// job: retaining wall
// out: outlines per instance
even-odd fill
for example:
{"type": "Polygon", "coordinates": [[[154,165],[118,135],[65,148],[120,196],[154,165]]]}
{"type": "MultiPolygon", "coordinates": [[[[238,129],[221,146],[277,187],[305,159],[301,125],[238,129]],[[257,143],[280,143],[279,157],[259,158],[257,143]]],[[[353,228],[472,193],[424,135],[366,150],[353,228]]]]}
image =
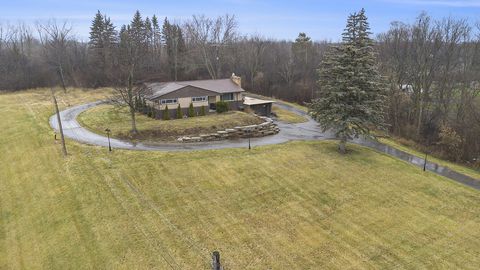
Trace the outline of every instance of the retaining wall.
{"type": "Polygon", "coordinates": [[[177,141],[186,143],[190,142],[194,142],[211,141],[228,139],[261,137],[266,136],[277,134],[279,130],[278,126],[273,122],[273,120],[267,117],[259,117],[266,121],[258,125],[240,126],[234,128],[217,131],[216,133],[202,134],[198,136],[191,137],[187,136],[178,137],[177,141]]]}

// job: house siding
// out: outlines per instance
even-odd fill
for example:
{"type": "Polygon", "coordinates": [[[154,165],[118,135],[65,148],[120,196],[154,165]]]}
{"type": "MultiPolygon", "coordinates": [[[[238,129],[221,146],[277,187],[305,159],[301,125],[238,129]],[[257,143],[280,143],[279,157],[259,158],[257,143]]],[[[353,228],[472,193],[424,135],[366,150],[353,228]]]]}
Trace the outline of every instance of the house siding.
{"type": "MultiPolygon", "coordinates": [[[[181,108],[188,108],[191,102],[195,108],[200,108],[204,105],[208,110],[210,103],[215,103],[221,100],[221,94],[215,92],[194,87],[190,86],[186,87],[178,90],[156,98],[148,102],[148,104],[158,110],[164,110],[167,105],[161,103],[161,99],[177,99],[177,103],[173,104],[168,104],[169,110],[177,108],[179,103],[181,108]],[[199,97],[202,96],[206,96],[208,100],[199,102],[192,102],[192,97],[199,97]]],[[[237,110],[241,108],[241,104],[243,101],[243,97],[242,93],[233,93],[234,101],[227,101],[230,110],[237,110]]]]}

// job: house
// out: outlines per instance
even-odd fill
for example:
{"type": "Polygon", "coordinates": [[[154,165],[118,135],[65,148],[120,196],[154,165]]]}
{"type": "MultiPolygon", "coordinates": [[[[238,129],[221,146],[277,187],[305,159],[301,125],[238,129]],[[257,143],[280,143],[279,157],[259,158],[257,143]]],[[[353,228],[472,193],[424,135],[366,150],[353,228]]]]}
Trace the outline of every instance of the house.
{"type": "Polygon", "coordinates": [[[232,74],[231,78],[223,79],[164,82],[144,83],[142,87],[147,101],[148,105],[154,108],[156,113],[156,118],[162,118],[165,108],[168,106],[170,117],[174,118],[179,104],[185,116],[191,103],[196,113],[200,113],[201,107],[205,107],[206,111],[212,110],[216,110],[216,102],[221,101],[225,101],[228,105],[230,110],[236,110],[243,109],[243,96],[242,94],[245,90],[241,88],[241,78],[232,74]]]}

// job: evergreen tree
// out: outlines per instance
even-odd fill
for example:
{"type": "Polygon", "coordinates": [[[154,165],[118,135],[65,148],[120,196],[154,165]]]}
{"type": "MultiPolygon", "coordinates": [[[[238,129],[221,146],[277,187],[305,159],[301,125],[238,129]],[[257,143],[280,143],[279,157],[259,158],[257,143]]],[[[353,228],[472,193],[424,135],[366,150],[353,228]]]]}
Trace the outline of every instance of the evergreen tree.
{"type": "Polygon", "coordinates": [[[90,69],[94,78],[93,83],[94,86],[103,86],[107,84],[106,74],[111,70],[114,63],[114,49],[116,45],[116,39],[117,35],[115,28],[110,20],[106,15],[102,15],[98,10],[90,28],[90,37],[88,45],[89,53],[88,58],[90,69]]]}
{"type": "Polygon", "coordinates": [[[195,116],[195,112],[194,108],[193,103],[190,103],[188,113],[188,117],[193,117],[195,116]]]}
{"type": "Polygon", "coordinates": [[[314,72],[316,63],[315,59],[317,54],[312,41],[306,34],[302,32],[298,36],[292,45],[293,65],[294,63],[295,72],[294,76],[297,78],[301,78],[304,85],[307,83],[308,78],[314,78],[315,74],[314,72]]]}
{"type": "Polygon", "coordinates": [[[111,21],[110,18],[105,15],[104,14],[103,29],[103,33],[102,37],[105,49],[107,50],[110,58],[112,53],[113,55],[113,50],[117,43],[118,43],[117,36],[117,32],[115,29],[115,27],[111,21]]]}
{"type": "Polygon", "coordinates": [[[97,12],[90,28],[90,32],[89,47],[98,49],[99,48],[103,48],[104,44],[103,41],[103,37],[104,21],[103,16],[99,10],[97,12]]]}
{"type": "Polygon", "coordinates": [[[182,110],[180,105],[179,103],[177,109],[176,113],[176,117],[177,119],[181,119],[183,114],[182,115],[182,110]]]}
{"type": "Polygon", "coordinates": [[[158,19],[155,14],[154,16],[153,14],[152,21],[152,44],[155,61],[156,62],[158,63],[161,56],[161,32],[159,24],[158,19]]]}
{"type": "Polygon", "coordinates": [[[166,105],[163,112],[163,120],[168,120],[170,119],[168,105],[166,105]]]}
{"type": "Polygon", "coordinates": [[[337,47],[330,48],[321,65],[319,72],[320,76],[318,83],[321,90],[319,98],[314,100],[310,106],[312,115],[320,124],[324,130],[332,129],[340,140],[339,147],[340,153],[346,153],[346,140],[363,135],[370,136],[370,129],[380,129],[384,127],[384,121],[383,112],[385,96],[381,78],[375,64],[373,42],[370,36],[369,25],[363,9],[359,12],[349,16],[346,27],[343,34],[342,43],[337,47]]]}
{"type": "Polygon", "coordinates": [[[186,49],[185,42],[181,28],[179,25],[170,23],[167,18],[165,18],[162,30],[162,34],[165,42],[168,62],[168,66],[170,67],[170,78],[176,81],[178,79],[179,75],[183,73],[184,66],[183,62],[186,49]]]}
{"type": "Polygon", "coordinates": [[[149,18],[150,17],[146,17],[144,24],[145,31],[145,35],[149,45],[150,45],[152,40],[153,34],[153,29],[151,21],[149,18]]]}
{"type": "Polygon", "coordinates": [[[133,18],[130,24],[130,36],[133,42],[137,45],[142,45],[145,43],[146,39],[146,34],[145,23],[142,18],[140,12],[137,10],[135,13],[133,18]]]}
{"type": "Polygon", "coordinates": [[[200,112],[200,116],[205,116],[206,114],[206,110],[205,106],[202,106],[200,112]]]}

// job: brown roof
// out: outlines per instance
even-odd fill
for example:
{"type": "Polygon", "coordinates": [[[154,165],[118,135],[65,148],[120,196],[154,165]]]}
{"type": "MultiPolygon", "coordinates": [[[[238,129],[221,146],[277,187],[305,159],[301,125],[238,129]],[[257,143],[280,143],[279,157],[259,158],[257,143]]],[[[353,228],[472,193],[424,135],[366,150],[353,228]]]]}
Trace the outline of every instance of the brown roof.
{"type": "Polygon", "coordinates": [[[190,86],[214,92],[219,94],[241,92],[246,91],[229,78],[228,79],[206,80],[179,81],[173,82],[166,82],[144,83],[150,94],[149,99],[154,99],[173,92],[186,87],[190,86]]]}

